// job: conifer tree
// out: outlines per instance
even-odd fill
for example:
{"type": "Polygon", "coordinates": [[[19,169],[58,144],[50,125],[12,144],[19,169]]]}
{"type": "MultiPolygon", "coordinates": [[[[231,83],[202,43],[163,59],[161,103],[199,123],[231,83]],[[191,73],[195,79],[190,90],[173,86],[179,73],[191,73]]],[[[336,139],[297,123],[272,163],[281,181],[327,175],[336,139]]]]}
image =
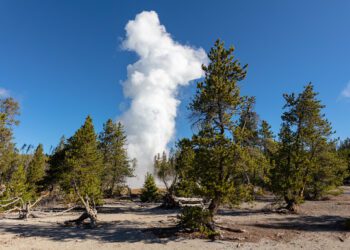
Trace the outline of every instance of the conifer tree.
{"type": "Polygon", "coordinates": [[[193,146],[195,153],[194,166],[198,184],[202,187],[202,193],[211,200],[209,207],[212,218],[216,213],[221,203],[225,201],[239,201],[238,194],[245,189],[241,178],[244,171],[243,163],[249,155],[240,143],[246,139],[244,135],[244,129],[239,127],[239,118],[243,110],[248,104],[248,98],[240,95],[240,89],[237,83],[245,78],[247,65],[241,66],[239,62],[233,56],[234,48],[225,49],[223,41],[217,40],[208,55],[210,62],[208,66],[203,66],[205,77],[204,81],[197,84],[197,92],[190,106],[195,125],[199,130],[192,140],[193,146]]]}
{"type": "Polygon", "coordinates": [[[343,141],[341,141],[338,149],[338,153],[343,160],[346,161],[347,165],[347,174],[346,179],[349,180],[350,172],[350,138],[347,138],[343,141]]]}
{"type": "Polygon", "coordinates": [[[26,174],[26,172],[23,165],[19,165],[17,169],[15,170],[11,176],[11,179],[8,186],[9,186],[7,192],[7,196],[13,198],[20,198],[25,202],[31,198],[31,194],[29,186],[26,180],[27,179],[26,174]]]}
{"type": "Polygon", "coordinates": [[[23,165],[21,163],[14,171],[11,175],[5,192],[2,198],[5,198],[5,200],[0,200],[0,213],[2,210],[9,211],[13,211],[17,210],[21,212],[20,218],[27,218],[28,214],[26,208],[28,204],[32,199],[34,195],[26,180],[26,172],[23,165]]]}
{"type": "Polygon", "coordinates": [[[247,99],[246,105],[242,107],[242,111],[240,115],[239,121],[239,125],[242,130],[245,134],[242,134],[243,138],[241,143],[243,146],[256,147],[257,147],[259,142],[258,133],[258,126],[259,118],[256,112],[254,111],[255,99],[254,97],[251,97],[247,99]]]}
{"type": "Polygon", "coordinates": [[[77,201],[85,207],[85,214],[84,212],[79,219],[70,222],[80,223],[85,219],[90,218],[91,226],[94,227],[97,221],[97,212],[95,207],[96,203],[101,199],[101,192],[102,158],[98,148],[98,143],[91,117],[89,115],[85,121],[84,125],[70,138],[68,139],[67,146],[67,150],[65,154],[65,164],[67,168],[62,177],[62,185],[61,185],[67,194],[73,194],[77,201]]]}
{"type": "Polygon", "coordinates": [[[41,183],[43,180],[45,175],[46,165],[46,157],[44,154],[43,149],[43,145],[39,144],[34,153],[33,157],[30,162],[27,171],[27,183],[32,187],[34,191],[38,191],[38,189],[43,184],[41,183]]]}
{"type": "Polygon", "coordinates": [[[239,120],[239,126],[236,131],[235,138],[236,143],[238,143],[243,150],[242,153],[246,154],[244,158],[245,160],[242,165],[244,172],[244,181],[248,189],[245,199],[252,199],[256,189],[257,188],[261,189],[266,187],[269,182],[269,178],[268,173],[269,173],[270,165],[268,160],[264,154],[260,147],[260,142],[258,125],[259,123],[259,118],[256,112],[254,111],[255,99],[254,97],[249,97],[246,102],[242,109],[239,120]]]}
{"type": "Polygon", "coordinates": [[[14,165],[14,160],[15,162],[17,156],[15,146],[13,142],[13,126],[18,125],[19,121],[15,118],[19,113],[19,106],[17,102],[12,98],[8,98],[2,99],[0,97],[0,185],[6,185],[6,182],[9,181],[9,177],[11,173],[11,169],[14,165]]]}
{"type": "Polygon", "coordinates": [[[153,175],[149,173],[147,173],[145,177],[145,181],[144,184],[140,198],[142,202],[153,202],[157,200],[158,196],[158,189],[155,183],[155,181],[153,175]]]}
{"type": "Polygon", "coordinates": [[[126,178],[133,176],[134,167],[131,160],[128,158],[127,151],[126,147],[127,139],[123,126],[120,122],[116,124],[110,119],[104,124],[102,133],[99,135],[99,148],[102,153],[103,157],[103,172],[102,181],[104,190],[109,196],[113,195],[116,188],[120,190],[121,188],[125,186],[126,178]]]}
{"type": "Polygon", "coordinates": [[[52,190],[56,186],[58,185],[62,177],[62,176],[67,169],[67,167],[65,164],[65,154],[67,150],[66,139],[64,136],[62,136],[59,143],[52,153],[49,157],[48,162],[48,167],[44,181],[44,183],[45,187],[52,190]]]}
{"type": "MultiPolygon", "coordinates": [[[[336,162],[335,150],[332,150],[330,137],[332,133],[331,125],[321,112],[324,107],[318,99],[311,83],[305,86],[303,92],[298,95],[292,94],[285,94],[284,96],[286,103],[284,107],[285,111],[282,116],[282,127],[279,135],[280,139],[280,145],[276,160],[276,166],[273,171],[273,187],[276,194],[283,198],[287,205],[286,208],[292,211],[296,211],[298,204],[303,201],[305,193],[310,188],[311,184],[316,186],[328,178],[326,186],[328,186],[332,183],[336,183],[338,178],[342,179],[342,164],[336,162]],[[334,171],[339,172],[333,175],[334,171]]],[[[322,187],[323,191],[326,188],[322,187]]]]}
{"type": "Polygon", "coordinates": [[[260,128],[258,132],[259,138],[259,145],[265,156],[271,158],[275,152],[277,148],[277,144],[274,139],[275,136],[271,130],[271,127],[266,120],[262,120],[260,126],[260,128]]]}
{"type": "Polygon", "coordinates": [[[154,167],[156,174],[157,177],[163,182],[165,187],[166,187],[167,191],[172,193],[173,185],[176,181],[177,177],[177,175],[175,167],[175,157],[176,157],[173,152],[169,154],[169,158],[166,153],[167,152],[163,152],[162,156],[159,154],[154,157],[154,167]]]}
{"type": "Polygon", "coordinates": [[[163,198],[163,202],[162,207],[169,208],[173,208],[177,206],[174,195],[175,188],[178,178],[178,172],[176,168],[177,152],[172,149],[169,154],[169,157],[164,151],[161,157],[159,154],[154,157],[154,168],[156,176],[164,183],[166,189],[166,193],[163,198]]]}
{"type": "Polygon", "coordinates": [[[177,196],[186,197],[191,197],[199,194],[200,192],[198,189],[197,180],[194,167],[195,152],[191,140],[185,138],[178,141],[176,147],[176,152],[175,169],[177,177],[177,181],[175,184],[174,191],[177,196]]]}

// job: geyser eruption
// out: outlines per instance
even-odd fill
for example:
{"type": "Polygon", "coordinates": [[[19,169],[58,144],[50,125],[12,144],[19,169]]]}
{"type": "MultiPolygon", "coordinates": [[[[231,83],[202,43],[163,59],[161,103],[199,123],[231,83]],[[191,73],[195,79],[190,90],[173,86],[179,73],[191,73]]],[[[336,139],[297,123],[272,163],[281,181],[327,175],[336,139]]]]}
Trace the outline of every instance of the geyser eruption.
{"type": "Polygon", "coordinates": [[[146,172],[152,172],[153,158],[155,154],[163,152],[174,135],[175,131],[175,120],[177,112],[177,107],[180,102],[177,98],[177,91],[179,86],[188,85],[190,81],[204,76],[200,66],[208,60],[204,49],[197,49],[175,42],[165,28],[160,22],[157,13],[153,11],[145,11],[137,15],[135,19],[128,22],[125,28],[126,32],[126,37],[123,43],[123,48],[127,50],[136,52],[139,57],[138,61],[127,67],[127,80],[123,83],[124,95],[131,99],[130,108],[122,115],[121,120],[125,126],[128,137],[128,149],[130,157],[137,159],[136,177],[129,182],[131,186],[137,187],[142,185],[146,172]]]}

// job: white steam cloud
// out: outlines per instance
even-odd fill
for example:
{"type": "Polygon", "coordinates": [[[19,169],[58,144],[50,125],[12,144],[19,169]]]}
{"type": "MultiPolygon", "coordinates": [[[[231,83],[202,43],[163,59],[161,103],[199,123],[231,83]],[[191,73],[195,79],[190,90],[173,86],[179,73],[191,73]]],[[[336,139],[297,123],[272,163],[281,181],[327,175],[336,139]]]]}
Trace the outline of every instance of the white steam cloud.
{"type": "Polygon", "coordinates": [[[127,79],[123,84],[124,92],[125,96],[131,99],[130,108],[122,115],[121,120],[125,126],[128,137],[128,149],[130,157],[137,159],[136,178],[130,181],[130,185],[135,187],[142,185],[146,172],[152,172],[153,160],[154,155],[166,150],[167,145],[173,137],[175,133],[175,120],[177,113],[177,107],[180,102],[177,98],[177,93],[178,87],[188,85],[190,81],[197,79],[203,76],[201,65],[207,62],[207,56],[203,49],[196,49],[189,46],[182,45],[174,41],[163,25],[161,26],[157,13],[153,11],[144,11],[137,15],[135,19],[128,22],[125,28],[126,32],[126,37],[123,43],[123,48],[127,50],[136,52],[139,57],[138,61],[127,67],[127,79]]]}

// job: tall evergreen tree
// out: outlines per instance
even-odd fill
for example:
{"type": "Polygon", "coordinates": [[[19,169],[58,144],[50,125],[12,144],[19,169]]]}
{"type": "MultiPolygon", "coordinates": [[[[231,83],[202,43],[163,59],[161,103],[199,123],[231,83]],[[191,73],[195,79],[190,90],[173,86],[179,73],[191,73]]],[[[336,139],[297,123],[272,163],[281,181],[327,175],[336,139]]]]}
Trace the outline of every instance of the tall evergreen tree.
{"type": "Polygon", "coordinates": [[[223,41],[217,40],[208,55],[210,62],[208,66],[203,66],[205,77],[204,81],[197,84],[197,92],[190,106],[192,113],[192,117],[199,130],[192,140],[195,153],[194,165],[197,181],[202,188],[203,194],[212,200],[209,207],[212,218],[223,201],[233,200],[237,201],[237,192],[243,189],[240,180],[244,170],[241,163],[248,154],[243,152],[244,148],[238,142],[238,137],[241,143],[245,138],[241,135],[244,129],[240,128],[238,119],[247,103],[249,99],[241,96],[238,82],[245,78],[247,65],[241,66],[239,62],[233,56],[234,48],[225,49],[223,41]]]}
{"type": "Polygon", "coordinates": [[[15,146],[13,142],[13,126],[18,125],[19,121],[15,118],[19,113],[19,106],[17,102],[12,98],[7,98],[1,99],[0,97],[0,185],[8,181],[10,176],[12,167],[14,167],[14,162],[16,159],[16,153],[15,146]]]}
{"type": "Polygon", "coordinates": [[[267,121],[263,120],[262,119],[258,133],[259,137],[259,145],[264,154],[265,155],[270,158],[272,157],[275,152],[277,148],[277,144],[274,139],[275,136],[271,130],[271,126],[269,125],[267,121]]]}
{"type": "Polygon", "coordinates": [[[116,124],[110,119],[104,124],[102,133],[99,135],[99,149],[101,150],[103,157],[103,174],[102,178],[103,186],[104,191],[110,196],[113,195],[116,188],[120,190],[120,188],[125,186],[126,178],[133,176],[134,167],[131,160],[128,158],[126,145],[127,139],[123,126],[120,122],[116,124]]]}
{"type": "MultiPolygon", "coordinates": [[[[31,189],[26,181],[26,172],[24,166],[20,163],[17,168],[13,172],[10,177],[10,180],[8,181],[6,190],[3,195],[4,200],[0,200],[0,212],[3,210],[8,211],[13,210],[17,210],[24,213],[25,206],[31,201],[33,197],[33,193],[31,189]]],[[[26,218],[22,215],[21,213],[20,218],[26,218]]]]}
{"type": "Polygon", "coordinates": [[[340,142],[340,144],[338,148],[338,152],[341,158],[345,160],[347,163],[347,175],[346,179],[349,180],[350,176],[349,177],[350,173],[350,138],[346,138],[345,140],[340,142]]]}
{"type": "Polygon", "coordinates": [[[45,175],[46,165],[46,157],[43,151],[43,145],[39,144],[34,153],[33,157],[30,162],[27,171],[27,181],[30,186],[36,191],[38,191],[38,189],[43,184],[41,183],[43,180],[45,175]]]}
{"type": "Polygon", "coordinates": [[[84,125],[70,138],[68,139],[67,148],[65,155],[65,162],[67,169],[62,177],[62,186],[66,193],[75,197],[79,203],[81,203],[85,208],[85,213],[79,218],[72,222],[80,223],[85,219],[90,218],[91,226],[95,226],[97,221],[97,212],[94,205],[101,199],[101,177],[103,168],[101,155],[98,149],[97,135],[95,133],[93,123],[91,118],[89,115],[85,121],[84,125]]]}
{"type": "Polygon", "coordinates": [[[284,96],[286,103],[284,107],[285,111],[282,116],[283,121],[281,130],[279,135],[280,139],[280,146],[277,158],[277,163],[273,173],[273,183],[276,194],[283,198],[287,204],[287,209],[294,211],[297,209],[297,205],[304,199],[305,191],[310,188],[310,182],[314,185],[321,182],[326,178],[331,178],[327,185],[331,182],[335,182],[334,178],[342,178],[339,173],[331,177],[330,172],[325,168],[332,168],[332,171],[342,172],[342,164],[336,164],[336,156],[332,150],[330,137],[332,133],[331,125],[321,112],[324,107],[318,99],[312,84],[306,85],[302,93],[298,95],[292,94],[285,94],[284,96]],[[327,157],[327,162],[321,160],[327,157]],[[322,166],[319,164],[323,161],[322,166]]]}
{"type": "Polygon", "coordinates": [[[251,98],[248,98],[245,106],[243,106],[242,111],[240,115],[239,121],[239,125],[244,133],[243,135],[242,133],[243,139],[241,143],[241,144],[245,146],[253,147],[257,147],[259,142],[258,133],[258,128],[259,118],[256,112],[254,111],[255,99],[254,97],[249,97],[251,98]]]}
{"type": "Polygon", "coordinates": [[[54,189],[54,187],[58,185],[62,177],[62,176],[67,169],[67,167],[65,164],[65,155],[67,150],[66,139],[64,136],[62,136],[59,143],[52,153],[49,157],[48,162],[48,167],[46,173],[46,175],[44,180],[44,184],[46,188],[54,189]]]}

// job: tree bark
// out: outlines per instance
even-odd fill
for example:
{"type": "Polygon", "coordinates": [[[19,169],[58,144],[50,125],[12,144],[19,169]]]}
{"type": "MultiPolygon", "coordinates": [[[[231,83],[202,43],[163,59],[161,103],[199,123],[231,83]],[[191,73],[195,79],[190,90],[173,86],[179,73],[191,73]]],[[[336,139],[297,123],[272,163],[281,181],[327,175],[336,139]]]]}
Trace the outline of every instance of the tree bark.
{"type": "Polygon", "coordinates": [[[96,211],[94,200],[92,206],[91,206],[89,202],[89,198],[86,194],[86,198],[84,199],[80,194],[75,184],[74,183],[74,188],[76,193],[79,198],[85,209],[84,213],[82,214],[81,215],[78,219],[66,221],[65,224],[69,224],[74,223],[77,225],[79,225],[83,223],[83,221],[89,218],[90,220],[90,224],[91,228],[92,228],[96,227],[97,223],[97,209],[96,211]]]}
{"type": "Polygon", "coordinates": [[[298,209],[298,205],[296,203],[294,199],[291,199],[285,198],[285,200],[287,204],[285,208],[291,212],[293,213],[297,213],[298,209]]]}

